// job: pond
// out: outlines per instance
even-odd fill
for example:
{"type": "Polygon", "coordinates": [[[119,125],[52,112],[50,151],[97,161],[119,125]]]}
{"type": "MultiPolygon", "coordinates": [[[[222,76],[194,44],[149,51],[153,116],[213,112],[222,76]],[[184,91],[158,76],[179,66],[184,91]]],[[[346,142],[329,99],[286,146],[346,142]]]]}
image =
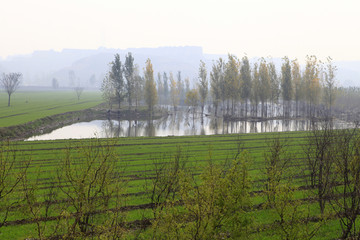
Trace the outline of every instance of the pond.
{"type": "MultiPolygon", "coordinates": [[[[223,118],[207,117],[202,118],[197,115],[188,114],[188,113],[179,112],[160,119],[152,120],[95,120],[88,122],[83,122],[77,123],[57,129],[47,134],[40,135],[31,137],[26,140],[48,140],[65,139],[98,138],[124,137],[155,136],[175,136],[198,135],[227,134],[234,133],[250,133],[271,132],[294,131],[299,131],[310,130],[310,120],[270,120],[258,122],[250,121],[224,121],[223,118]]],[[[342,128],[351,127],[351,124],[341,121],[334,121],[335,128],[342,128]]]]}

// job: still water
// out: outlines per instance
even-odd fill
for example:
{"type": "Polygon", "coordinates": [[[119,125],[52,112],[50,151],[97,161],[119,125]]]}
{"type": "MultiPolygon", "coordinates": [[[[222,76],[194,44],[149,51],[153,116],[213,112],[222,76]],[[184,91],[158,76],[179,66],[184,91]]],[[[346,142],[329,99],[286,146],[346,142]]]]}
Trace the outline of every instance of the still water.
{"type": "MultiPolygon", "coordinates": [[[[301,131],[310,129],[310,120],[271,120],[259,122],[247,121],[235,121],[229,122],[225,121],[221,118],[209,117],[202,118],[191,114],[183,113],[178,113],[164,118],[153,120],[96,120],[88,122],[83,122],[77,123],[54,130],[50,133],[32,137],[26,140],[50,140],[63,139],[100,138],[123,137],[150,136],[168,136],[203,135],[240,133],[279,132],[284,131],[301,131]]],[[[351,125],[345,122],[338,121],[334,122],[335,128],[340,128],[351,127],[351,125]]]]}

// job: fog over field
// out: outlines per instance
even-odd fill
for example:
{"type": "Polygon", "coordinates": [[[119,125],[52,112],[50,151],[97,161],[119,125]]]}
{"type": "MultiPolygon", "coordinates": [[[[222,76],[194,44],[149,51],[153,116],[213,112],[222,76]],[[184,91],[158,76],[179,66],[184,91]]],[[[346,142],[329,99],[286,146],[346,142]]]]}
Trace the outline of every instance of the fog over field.
{"type": "MultiPolygon", "coordinates": [[[[138,66],[140,74],[142,74],[146,59],[149,58],[152,60],[155,74],[158,72],[172,72],[175,74],[180,70],[183,77],[189,77],[191,82],[197,82],[199,63],[201,59],[205,62],[209,72],[214,61],[221,57],[226,59],[228,53],[220,54],[208,54],[203,51],[202,47],[194,46],[184,46],[182,47],[137,48],[119,49],[106,48],[90,49],[86,50],[82,49],[65,49],[61,51],[47,50],[49,51],[36,51],[31,54],[10,56],[0,61],[0,72],[22,72],[24,77],[22,82],[22,86],[51,86],[53,78],[57,78],[61,88],[71,87],[69,80],[69,72],[74,71],[76,78],[76,83],[89,88],[99,88],[104,76],[109,69],[108,65],[114,58],[114,53],[119,53],[123,62],[125,59],[125,55],[129,52],[134,54],[135,62],[138,66]],[[95,81],[89,84],[91,76],[95,76],[95,81]]],[[[360,86],[360,60],[358,61],[335,61],[334,64],[338,67],[337,78],[339,86],[360,86]]],[[[274,58],[273,60],[279,72],[281,67],[281,58],[274,58]]],[[[250,63],[256,62],[259,58],[251,57],[250,63]]]]}
{"type": "Polygon", "coordinates": [[[280,0],[269,1],[263,0],[226,0],[222,1],[206,0],[185,0],[178,2],[159,0],[148,1],[144,0],[124,1],[108,0],[77,1],[13,0],[3,4],[0,13],[1,42],[0,47],[0,72],[19,72],[23,73],[22,86],[36,85],[51,86],[52,78],[57,78],[61,87],[69,87],[69,71],[73,71],[77,82],[87,87],[97,88],[108,69],[108,65],[114,58],[114,53],[119,53],[123,62],[126,53],[132,52],[141,74],[147,58],[152,60],[155,75],[159,72],[181,71],[183,78],[188,77],[192,82],[197,76],[200,60],[205,61],[207,69],[211,69],[212,62],[221,56],[226,58],[227,54],[235,54],[240,60],[245,54],[253,65],[259,58],[272,56],[279,73],[282,57],[287,56],[292,60],[297,58],[303,67],[307,55],[314,55],[324,63],[329,55],[338,68],[337,79],[340,86],[360,86],[360,57],[359,53],[360,31],[358,23],[360,19],[360,2],[356,0],[315,0],[290,1],[280,0]],[[94,84],[88,84],[91,77],[94,84]]]}
{"type": "Polygon", "coordinates": [[[0,9],[0,239],[268,239],[360,239],[360,0],[133,0],[129,1],[109,0],[2,0],[0,9]]]}
{"type": "Polygon", "coordinates": [[[74,71],[76,77],[82,86],[90,86],[88,82],[92,75],[95,75],[96,80],[96,84],[89,87],[95,88],[99,87],[104,76],[109,69],[109,64],[114,58],[114,53],[119,53],[121,57],[121,61],[125,61],[125,55],[129,52],[133,53],[140,74],[142,74],[146,59],[149,58],[152,60],[155,74],[158,72],[168,72],[172,71],[174,74],[181,70],[183,77],[188,77],[192,80],[197,77],[197,74],[200,60],[205,60],[210,69],[212,61],[218,59],[218,57],[225,57],[227,56],[204,54],[201,47],[162,47],[158,48],[144,48],[122,49],[113,49],[101,48],[94,50],[66,49],[59,52],[53,51],[37,51],[30,55],[25,55],[10,57],[0,62],[0,67],[5,71],[16,71],[24,73],[23,85],[30,85],[51,86],[51,81],[54,77],[58,79],[60,83],[60,87],[69,87],[69,71],[74,71]]]}

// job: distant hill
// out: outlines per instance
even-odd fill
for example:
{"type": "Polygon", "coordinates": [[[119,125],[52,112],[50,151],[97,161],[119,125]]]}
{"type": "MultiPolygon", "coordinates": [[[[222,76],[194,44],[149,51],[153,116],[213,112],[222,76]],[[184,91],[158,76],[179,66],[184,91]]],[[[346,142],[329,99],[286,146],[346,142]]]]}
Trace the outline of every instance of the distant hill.
{"type": "Polygon", "coordinates": [[[360,61],[338,61],[340,62],[335,62],[335,66],[336,65],[338,69],[337,74],[337,78],[339,82],[340,85],[345,86],[355,86],[360,87],[360,61]]]}
{"type": "Polygon", "coordinates": [[[175,78],[177,71],[181,71],[182,78],[188,77],[192,80],[197,77],[198,67],[201,60],[205,61],[210,69],[211,65],[213,59],[217,59],[219,55],[204,55],[201,47],[160,47],[158,48],[143,48],[119,49],[111,49],[101,48],[94,50],[65,49],[61,52],[51,51],[37,51],[30,55],[14,56],[0,62],[0,71],[5,72],[14,71],[24,73],[23,85],[34,86],[51,86],[52,78],[58,78],[61,87],[69,87],[69,71],[74,71],[78,83],[87,87],[99,87],[104,76],[109,69],[109,63],[113,60],[116,53],[120,54],[121,61],[124,62],[126,53],[133,53],[135,64],[137,64],[141,75],[147,59],[151,59],[156,77],[158,72],[173,72],[175,78]],[[95,75],[96,83],[92,86],[89,85],[89,80],[92,75],[95,75]]]}
{"type": "MultiPolygon", "coordinates": [[[[157,73],[169,72],[173,72],[174,76],[180,70],[183,78],[189,77],[192,82],[197,79],[200,60],[205,61],[209,73],[213,62],[220,57],[227,58],[226,54],[222,55],[205,54],[201,47],[193,46],[186,46],[184,47],[135,48],[125,49],[115,49],[101,48],[93,50],[65,49],[59,52],[51,50],[47,51],[37,51],[29,55],[12,56],[4,60],[0,60],[0,72],[22,72],[24,76],[22,86],[50,86],[54,77],[58,79],[61,87],[70,87],[69,72],[74,71],[76,78],[76,83],[89,88],[99,88],[102,80],[104,76],[109,69],[109,64],[114,58],[114,54],[119,53],[122,63],[125,59],[125,55],[129,52],[133,54],[135,61],[139,68],[140,74],[142,74],[147,58],[150,58],[153,64],[155,78],[157,78],[157,73]],[[93,85],[90,80],[93,75],[95,78],[93,85]]],[[[360,61],[343,61],[334,63],[338,68],[337,77],[340,86],[360,86],[360,61]]],[[[276,58],[272,59],[280,72],[281,59],[276,58]]],[[[254,58],[249,60],[252,64],[255,60],[254,58]]]]}

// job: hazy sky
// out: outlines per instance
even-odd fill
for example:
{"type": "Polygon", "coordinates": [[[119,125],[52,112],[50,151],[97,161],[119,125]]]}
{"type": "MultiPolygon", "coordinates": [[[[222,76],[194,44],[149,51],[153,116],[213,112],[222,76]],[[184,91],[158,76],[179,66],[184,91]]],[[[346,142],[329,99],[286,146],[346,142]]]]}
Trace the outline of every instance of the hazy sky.
{"type": "Polygon", "coordinates": [[[336,60],[360,60],[360,0],[208,0],[71,0],[1,0],[0,17],[0,57],[17,54],[26,54],[38,50],[60,49],[67,48],[96,49],[101,46],[111,48],[126,48],[172,46],[202,46],[205,53],[232,53],[241,57],[246,52],[248,56],[281,57],[286,55],[292,58],[296,57],[301,58],[308,54],[314,54],[321,58],[331,56],[336,60]]]}

